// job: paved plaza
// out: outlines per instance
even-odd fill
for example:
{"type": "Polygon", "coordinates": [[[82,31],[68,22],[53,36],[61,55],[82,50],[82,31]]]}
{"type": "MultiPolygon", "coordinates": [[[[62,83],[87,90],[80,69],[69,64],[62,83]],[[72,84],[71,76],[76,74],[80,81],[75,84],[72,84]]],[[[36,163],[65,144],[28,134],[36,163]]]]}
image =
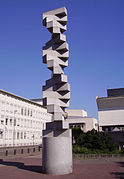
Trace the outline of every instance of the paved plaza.
{"type": "Polygon", "coordinates": [[[36,179],[54,179],[52,178],[59,179],[85,179],[101,179],[120,178],[118,179],[124,178],[124,158],[105,159],[87,159],[89,160],[83,159],[74,159],[73,164],[73,172],[72,174],[57,176],[59,175],[47,175],[42,173],[41,155],[36,155],[38,156],[28,156],[22,157],[8,158],[0,159],[0,179],[36,179]]]}

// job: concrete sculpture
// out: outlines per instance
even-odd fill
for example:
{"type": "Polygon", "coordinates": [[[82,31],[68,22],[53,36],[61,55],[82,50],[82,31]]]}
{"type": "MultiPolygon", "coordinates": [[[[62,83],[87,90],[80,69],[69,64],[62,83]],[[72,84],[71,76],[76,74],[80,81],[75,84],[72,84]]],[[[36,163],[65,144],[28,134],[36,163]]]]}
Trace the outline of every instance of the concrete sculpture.
{"type": "Polygon", "coordinates": [[[69,107],[70,93],[70,86],[67,80],[67,75],[64,74],[64,68],[68,66],[69,50],[68,45],[66,41],[66,36],[62,33],[66,31],[67,17],[67,11],[65,7],[64,7],[43,13],[43,24],[49,31],[52,35],[51,40],[47,42],[43,48],[43,63],[47,64],[47,68],[52,71],[52,75],[50,79],[46,81],[46,85],[43,88],[43,105],[47,107],[47,111],[53,115],[52,122],[46,124],[46,128],[43,132],[43,155],[42,159],[43,167],[43,172],[47,173],[56,174],[64,174],[72,172],[72,150],[71,131],[66,124],[65,118],[65,108],[69,107]]]}

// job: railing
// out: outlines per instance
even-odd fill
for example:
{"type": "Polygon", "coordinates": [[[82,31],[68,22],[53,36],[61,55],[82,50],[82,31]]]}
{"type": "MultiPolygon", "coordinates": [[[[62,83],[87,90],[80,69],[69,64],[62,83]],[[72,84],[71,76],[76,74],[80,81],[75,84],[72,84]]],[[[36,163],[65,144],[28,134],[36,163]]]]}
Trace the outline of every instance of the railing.
{"type": "Polygon", "coordinates": [[[106,158],[111,158],[124,157],[124,154],[73,154],[73,158],[77,158],[88,159],[93,159],[106,158]]]}

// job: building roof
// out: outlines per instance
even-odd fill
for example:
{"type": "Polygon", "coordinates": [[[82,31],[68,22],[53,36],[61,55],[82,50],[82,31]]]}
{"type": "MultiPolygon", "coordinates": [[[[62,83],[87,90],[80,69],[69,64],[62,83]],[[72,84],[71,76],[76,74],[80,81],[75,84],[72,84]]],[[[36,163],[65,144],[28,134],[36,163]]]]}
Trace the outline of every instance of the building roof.
{"type": "Polygon", "coordinates": [[[120,109],[124,109],[124,96],[120,96],[116,97],[107,97],[97,98],[96,102],[97,100],[97,105],[99,110],[102,109],[118,109],[116,108],[120,109]]]}
{"type": "Polygon", "coordinates": [[[46,107],[44,107],[44,106],[40,104],[25,98],[21,97],[22,96],[18,96],[15,94],[11,93],[4,90],[0,89],[0,93],[10,96],[23,101],[30,103],[35,105],[46,109],[46,107]]]}
{"type": "Polygon", "coordinates": [[[80,120],[87,119],[95,119],[97,118],[91,117],[84,116],[86,117],[78,116],[68,116],[67,120],[68,119],[82,119],[80,120]]]}
{"type": "Polygon", "coordinates": [[[42,98],[36,98],[32,99],[29,100],[33,101],[42,101],[44,99],[42,98]]]}
{"type": "Polygon", "coordinates": [[[89,120],[96,120],[97,122],[96,118],[88,117],[72,116],[68,116],[68,118],[66,120],[67,122],[72,123],[85,123],[89,120]]]}
{"type": "Polygon", "coordinates": [[[115,97],[124,96],[124,88],[117,88],[115,89],[107,89],[107,93],[108,97],[115,97]]]}

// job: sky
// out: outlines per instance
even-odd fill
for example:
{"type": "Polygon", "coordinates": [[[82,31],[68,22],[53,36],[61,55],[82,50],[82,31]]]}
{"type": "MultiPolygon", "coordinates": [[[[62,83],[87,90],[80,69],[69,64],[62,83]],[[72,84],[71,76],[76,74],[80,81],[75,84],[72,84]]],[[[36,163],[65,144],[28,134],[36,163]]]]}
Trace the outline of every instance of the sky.
{"type": "Polygon", "coordinates": [[[45,81],[50,78],[51,73],[42,62],[42,48],[45,43],[50,40],[51,35],[47,29],[42,24],[42,13],[51,10],[65,6],[68,12],[68,16],[67,31],[65,32],[69,46],[69,65],[65,70],[65,72],[68,76],[68,80],[71,86],[71,92],[70,109],[83,109],[87,111],[89,117],[97,117],[97,111],[96,96],[103,97],[107,95],[106,91],[109,88],[124,88],[124,0],[10,0],[0,0],[0,89],[2,89],[28,99],[35,98],[42,98],[42,86],[45,85],[45,81]]]}

